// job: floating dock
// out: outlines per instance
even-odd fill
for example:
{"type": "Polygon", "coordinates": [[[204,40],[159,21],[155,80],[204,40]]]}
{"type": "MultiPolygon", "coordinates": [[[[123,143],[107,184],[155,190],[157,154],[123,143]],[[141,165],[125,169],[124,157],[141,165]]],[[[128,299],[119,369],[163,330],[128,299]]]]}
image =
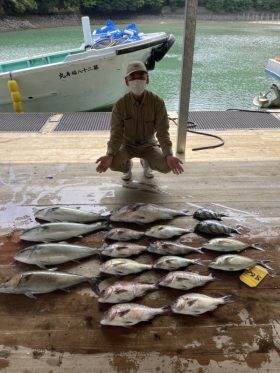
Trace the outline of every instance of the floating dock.
{"type": "MultiPolygon", "coordinates": [[[[37,299],[30,299],[22,295],[0,294],[0,372],[85,372],[183,373],[190,372],[278,372],[280,363],[279,351],[280,347],[279,303],[280,296],[279,265],[280,227],[280,123],[277,113],[226,112],[192,113],[189,119],[197,123],[197,130],[217,134],[225,141],[224,147],[192,152],[193,148],[214,145],[218,140],[192,133],[187,134],[186,153],[181,157],[185,171],[181,176],[156,174],[153,180],[144,179],[139,161],[135,160],[133,168],[133,180],[124,183],[119,174],[111,171],[101,175],[95,172],[97,158],[105,153],[109,132],[110,113],[102,113],[98,119],[96,113],[66,113],[0,114],[0,282],[15,273],[37,268],[13,261],[17,251],[32,244],[19,240],[20,230],[39,223],[34,219],[34,212],[39,208],[47,206],[70,206],[98,212],[137,202],[155,203],[178,209],[186,208],[193,212],[200,207],[208,207],[228,214],[224,222],[242,230],[237,238],[245,242],[256,243],[266,251],[247,249],[239,255],[270,261],[274,277],[269,275],[255,288],[250,288],[238,279],[240,274],[210,270],[218,279],[193,291],[214,296],[232,295],[234,302],[221,306],[215,311],[196,317],[177,315],[156,316],[152,321],[129,328],[105,327],[98,323],[109,305],[99,304],[87,284],[80,285],[67,292],[56,292],[38,295],[37,299]],[[227,125],[235,121],[240,125],[233,128],[227,125]],[[218,121],[224,126],[217,128],[218,121]]],[[[172,303],[183,291],[162,288],[134,301],[142,304],[157,307],[172,303]]],[[[99,272],[100,258],[93,257],[76,263],[61,264],[58,269],[93,277],[99,272]]],[[[100,248],[104,242],[104,232],[98,232],[70,242],[100,248]]],[[[206,239],[191,232],[178,239],[196,247],[201,246],[206,239]]],[[[191,217],[179,217],[167,223],[177,226],[193,228],[197,222],[191,217]]],[[[148,271],[137,277],[141,282],[156,282],[163,276],[163,272],[148,271]]],[[[211,260],[220,254],[205,250],[205,255],[192,254],[187,257],[211,260]]],[[[206,264],[202,266],[193,265],[189,270],[203,274],[210,273],[206,264]]],[[[136,259],[144,263],[150,263],[157,257],[150,254],[143,254],[136,259]]],[[[176,125],[171,121],[170,129],[175,151],[176,125]]],[[[138,243],[149,244],[149,239],[143,238],[138,243]]],[[[132,226],[140,231],[145,228],[132,226]]],[[[175,120],[175,112],[169,115],[175,120]]]]}

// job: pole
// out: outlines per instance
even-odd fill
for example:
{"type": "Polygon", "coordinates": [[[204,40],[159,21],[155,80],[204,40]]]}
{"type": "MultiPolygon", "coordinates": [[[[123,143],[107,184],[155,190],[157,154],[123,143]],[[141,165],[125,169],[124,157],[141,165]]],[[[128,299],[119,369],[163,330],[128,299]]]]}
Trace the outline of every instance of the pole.
{"type": "Polygon", "coordinates": [[[186,131],[188,123],[189,107],[190,96],[191,88],[191,84],[193,61],[195,39],[196,23],[196,17],[198,0],[185,0],[185,24],[184,28],[185,32],[184,36],[183,55],[182,65],[181,82],[180,102],[179,107],[178,127],[177,132],[177,147],[176,151],[180,154],[184,154],[186,145],[186,131]]]}

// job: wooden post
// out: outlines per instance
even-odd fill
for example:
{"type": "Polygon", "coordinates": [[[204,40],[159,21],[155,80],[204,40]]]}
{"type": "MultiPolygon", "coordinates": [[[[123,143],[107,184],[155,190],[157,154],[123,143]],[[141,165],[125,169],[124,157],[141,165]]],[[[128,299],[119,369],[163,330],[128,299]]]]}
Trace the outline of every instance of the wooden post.
{"type": "Polygon", "coordinates": [[[183,57],[182,63],[181,84],[180,100],[178,121],[177,138],[177,153],[185,153],[186,141],[186,131],[188,123],[189,107],[190,96],[191,88],[191,83],[193,62],[194,46],[195,41],[196,21],[196,17],[198,0],[185,0],[185,19],[184,34],[183,57]]]}

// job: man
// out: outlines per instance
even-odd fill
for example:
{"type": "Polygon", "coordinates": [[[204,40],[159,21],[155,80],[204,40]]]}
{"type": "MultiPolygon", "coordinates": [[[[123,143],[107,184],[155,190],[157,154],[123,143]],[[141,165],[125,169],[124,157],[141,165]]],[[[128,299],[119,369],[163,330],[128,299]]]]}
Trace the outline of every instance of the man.
{"type": "Polygon", "coordinates": [[[183,172],[182,162],[172,154],[172,145],[169,133],[169,125],[167,113],[164,102],[161,98],[151,92],[146,90],[146,86],[149,82],[149,78],[145,63],[138,61],[129,63],[127,67],[127,72],[125,78],[125,82],[129,89],[129,93],[122,97],[114,106],[112,112],[110,138],[107,145],[107,154],[99,158],[96,162],[98,164],[96,171],[100,173],[104,172],[109,168],[114,171],[119,171],[124,173],[122,179],[127,181],[132,178],[132,158],[139,158],[144,170],[144,176],[151,179],[153,176],[152,169],[164,173],[172,172],[178,175],[183,172]]]}

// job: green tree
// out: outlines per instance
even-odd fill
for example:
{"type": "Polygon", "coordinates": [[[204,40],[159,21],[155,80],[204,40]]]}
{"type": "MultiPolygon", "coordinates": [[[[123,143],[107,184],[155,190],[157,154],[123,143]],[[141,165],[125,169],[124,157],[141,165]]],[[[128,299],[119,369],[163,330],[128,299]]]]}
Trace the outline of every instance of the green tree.
{"type": "Polygon", "coordinates": [[[44,1],[46,0],[35,0],[37,1],[38,9],[38,13],[43,14],[47,14],[66,13],[70,13],[79,12],[80,10],[80,1],[78,0],[50,0],[44,1]]]}
{"type": "Polygon", "coordinates": [[[210,10],[218,13],[223,12],[224,8],[224,0],[208,0],[206,3],[206,7],[210,10]]]}
{"type": "Polygon", "coordinates": [[[1,0],[0,3],[0,14],[21,14],[34,11],[37,9],[37,5],[36,0],[1,0]]]}
{"type": "Polygon", "coordinates": [[[224,2],[223,9],[227,12],[241,12],[249,9],[253,4],[252,0],[224,0],[224,2]]]}

